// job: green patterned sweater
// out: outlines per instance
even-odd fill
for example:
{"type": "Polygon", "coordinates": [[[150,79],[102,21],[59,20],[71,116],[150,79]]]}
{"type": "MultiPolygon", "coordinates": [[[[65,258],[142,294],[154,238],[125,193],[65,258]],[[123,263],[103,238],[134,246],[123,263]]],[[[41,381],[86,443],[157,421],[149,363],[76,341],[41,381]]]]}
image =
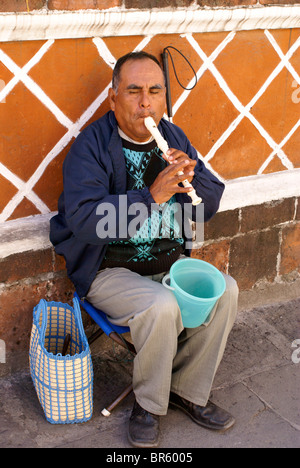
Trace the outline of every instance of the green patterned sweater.
{"type": "MultiPolygon", "coordinates": [[[[127,240],[111,242],[108,247],[101,269],[116,267],[124,267],[143,275],[152,275],[167,271],[183,251],[184,240],[181,236],[180,213],[180,205],[176,203],[175,195],[169,201],[161,205],[155,205],[148,219],[139,228],[134,236],[127,240]]],[[[151,186],[158,174],[166,167],[167,163],[162,157],[162,153],[156,145],[155,141],[140,145],[122,139],[127,173],[127,190],[136,190],[151,186]]]]}

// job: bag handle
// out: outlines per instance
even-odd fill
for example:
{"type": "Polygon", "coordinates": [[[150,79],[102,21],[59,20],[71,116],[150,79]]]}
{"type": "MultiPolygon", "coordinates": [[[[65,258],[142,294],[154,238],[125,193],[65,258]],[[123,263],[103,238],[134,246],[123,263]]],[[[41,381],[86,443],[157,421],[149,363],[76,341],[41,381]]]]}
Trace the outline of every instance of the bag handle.
{"type": "Polygon", "coordinates": [[[167,276],[166,274],[162,280],[162,283],[164,287],[173,291],[175,291],[175,288],[170,286],[171,285],[167,284],[167,280],[168,282],[170,278],[170,274],[168,272],[167,276]]]}
{"type": "MultiPolygon", "coordinates": [[[[38,305],[34,308],[33,313],[33,319],[36,326],[39,331],[40,338],[42,341],[44,340],[47,326],[48,315],[47,310],[48,304],[45,299],[41,299],[38,305]],[[42,313],[42,322],[40,326],[40,319],[42,313]]],[[[85,346],[88,346],[88,341],[83,326],[81,310],[79,305],[79,301],[74,296],[73,301],[73,308],[75,316],[78,326],[80,335],[85,346]]]]}
{"type": "Polygon", "coordinates": [[[80,307],[78,299],[75,297],[73,297],[73,304],[74,312],[78,322],[79,331],[82,338],[84,342],[84,344],[88,346],[88,342],[84,329],[82,320],[82,316],[80,307]]]}
{"type": "Polygon", "coordinates": [[[44,339],[45,331],[46,333],[47,321],[47,302],[45,299],[41,299],[39,303],[34,309],[34,322],[39,331],[41,338],[44,339]],[[40,327],[40,317],[42,313],[42,323],[40,327]]]}

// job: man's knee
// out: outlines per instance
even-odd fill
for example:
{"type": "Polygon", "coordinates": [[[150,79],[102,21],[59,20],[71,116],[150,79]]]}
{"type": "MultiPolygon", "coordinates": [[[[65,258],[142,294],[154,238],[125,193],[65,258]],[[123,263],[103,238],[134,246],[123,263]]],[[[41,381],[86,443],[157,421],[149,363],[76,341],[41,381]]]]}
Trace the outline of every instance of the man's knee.
{"type": "Polygon", "coordinates": [[[164,287],[163,286],[160,290],[159,294],[156,294],[152,299],[152,310],[157,319],[163,322],[168,323],[171,321],[177,321],[181,314],[177,301],[173,293],[164,287]]]}
{"type": "Polygon", "coordinates": [[[177,345],[177,338],[183,329],[180,309],[173,293],[161,286],[161,288],[156,288],[151,294],[144,298],[144,308],[132,318],[129,322],[132,338],[137,349],[139,349],[145,341],[149,339],[150,336],[154,337],[154,346],[157,346],[161,340],[165,343],[172,343],[175,347],[175,340],[177,345]]]}
{"type": "Polygon", "coordinates": [[[235,279],[232,277],[228,275],[224,275],[226,284],[226,291],[232,298],[236,298],[237,300],[239,293],[239,288],[237,283],[235,279]]]}
{"type": "Polygon", "coordinates": [[[227,317],[230,317],[233,322],[236,318],[238,310],[238,303],[239,289],[237,283],[235,279],[228,275],[224,275],[226,283],[226,289],[224,294],[221,299],[224,312],[227,317]]]}

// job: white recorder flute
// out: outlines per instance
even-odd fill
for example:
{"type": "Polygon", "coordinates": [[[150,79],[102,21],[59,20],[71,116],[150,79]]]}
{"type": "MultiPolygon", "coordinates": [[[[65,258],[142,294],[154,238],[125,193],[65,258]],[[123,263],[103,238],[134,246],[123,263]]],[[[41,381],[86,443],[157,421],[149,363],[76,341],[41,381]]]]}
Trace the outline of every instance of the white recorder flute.
{"type": "MultiPolygon", "coordinates": [[[[151,116],[144,118],[144,122],[146,127],[149,131],[155,140],[160,150],[167,156],[167,152],[169,148],[168,144],[164,138],[163,138],[158,129],[155,122],[151,116]]],[[[188,192],[188,194],[192,200],[192,205],[196,206],[202,202],[202,198],[198,197],[194,189],[190,183],[189,184],[188,180],[185,180],[181,183],[183,184],[185,188],[192,187],[193,189],[192,191],[188,192]]],[[[183,172],[179,170],[178,175],[183,175],[183,172]]]]}

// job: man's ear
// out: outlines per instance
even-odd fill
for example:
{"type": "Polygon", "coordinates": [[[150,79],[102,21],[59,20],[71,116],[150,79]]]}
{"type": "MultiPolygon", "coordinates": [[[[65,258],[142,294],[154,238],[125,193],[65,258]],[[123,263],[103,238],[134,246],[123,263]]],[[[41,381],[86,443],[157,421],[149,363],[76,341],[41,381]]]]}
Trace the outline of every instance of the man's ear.
{"type": "Polygon", "coordinates": [[[110,105],[112,111],[115,111],[115,100],[116,94],[114,89],[112,88],[110,88],[108,92],[109,101],[110,105]]]}

